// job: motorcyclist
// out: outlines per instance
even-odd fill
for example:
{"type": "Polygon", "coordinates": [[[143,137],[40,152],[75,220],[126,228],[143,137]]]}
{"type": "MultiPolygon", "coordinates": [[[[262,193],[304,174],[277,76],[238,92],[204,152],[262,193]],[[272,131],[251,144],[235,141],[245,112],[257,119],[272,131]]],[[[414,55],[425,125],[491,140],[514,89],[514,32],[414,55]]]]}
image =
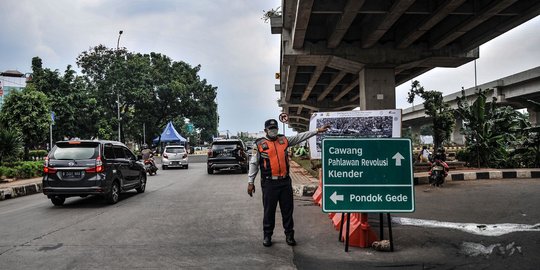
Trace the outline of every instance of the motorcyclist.
{"type": "Polygon", "coordinates": [[[148,147],[149,146],[145,144],[142,146],[143,150],[141,152],[142,157],[145,162],[150,162],[152,167],[156,167],[157,168],[154,161],[153,156],[153,151],[148,147]]]}
{"type": "MultiPolygon", "coordinates": [[[[431,165],[430,163],[431,168],[438,163],[440,163],[444,168],[444,176],[446,177],[448,175],[449,167],[447,163],[444,161],[446,161],[446,157],[445,150],[443,147],[439,147],[434,155],[431,156],[431,165]]],[[[431,171],[430,169],[430,173],[431,175],[431,171]]]]}

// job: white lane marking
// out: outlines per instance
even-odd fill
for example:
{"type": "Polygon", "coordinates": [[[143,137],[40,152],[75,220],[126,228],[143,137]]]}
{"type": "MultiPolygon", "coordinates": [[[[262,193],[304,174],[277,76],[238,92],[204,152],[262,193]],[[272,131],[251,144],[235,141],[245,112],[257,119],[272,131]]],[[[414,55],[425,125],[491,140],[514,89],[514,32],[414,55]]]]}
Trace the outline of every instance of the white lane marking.
{"type": "Polygon", "coordinates": [[[442,221],[410,218],[398,217],[392,217],[392,222],[396,224],[431,228],[444,228],[461,230],[468,233],[485,236],[499,236],[514,232],[529,231],[540,232],[540,223],[532,225],[524,224],[504,223],[500,224],[488,224],[466,223],[446,222],[442,221]]]}

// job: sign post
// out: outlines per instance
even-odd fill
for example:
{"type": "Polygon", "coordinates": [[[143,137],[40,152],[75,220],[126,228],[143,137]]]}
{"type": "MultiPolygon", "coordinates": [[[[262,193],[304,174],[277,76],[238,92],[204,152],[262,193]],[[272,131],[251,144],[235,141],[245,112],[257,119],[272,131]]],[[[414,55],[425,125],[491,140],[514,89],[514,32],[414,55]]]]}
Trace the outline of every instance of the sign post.
{"type": "Polygon", "coordinates": [[[349,139],[337,138],[328,138],[323,140],[322,146],[322,169],[323,173],[322,180],[323,193],[322,206],[324,212],[341,212],[345,213],[358,212],[366,213],[371,212],[379,213],[402,212],[414,212],[415,208],[414,199],[414,189],[412,165],[411,143],[409,139],[393,138],[353,138],[349,139]]]}
{"type": "Polygon", "coordinates": [[[51,116],[50,129],[50,141],[49,150],[51,150],[53,146],[53,141],[52,128],[54,124],[55,120],[55,113],[53,112],[51,112],[51,116]]]}
{"type": "Polygon", "coordinates": [[[285,135],[285,123],[289,122],[288,121],[288,114],[284,112],[282,112],[279,116],[279,121],[283,123],[283,135],[285,135]]]}

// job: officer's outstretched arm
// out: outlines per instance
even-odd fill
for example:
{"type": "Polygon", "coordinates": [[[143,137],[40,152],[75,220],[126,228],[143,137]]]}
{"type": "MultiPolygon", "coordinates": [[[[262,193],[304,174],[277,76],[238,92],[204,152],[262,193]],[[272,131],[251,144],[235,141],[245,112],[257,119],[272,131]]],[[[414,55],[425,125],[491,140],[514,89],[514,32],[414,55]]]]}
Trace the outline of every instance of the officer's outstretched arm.
{"type": "Polygon", "coordinates": [[[259,158],[260,154],[257,150],[253,150],[254,152],[249,162],[248,180],[248,184],[247,193],[252,197],[254,192],[255,194],[255,187],[254,182],[259,170],[259,158]]]}

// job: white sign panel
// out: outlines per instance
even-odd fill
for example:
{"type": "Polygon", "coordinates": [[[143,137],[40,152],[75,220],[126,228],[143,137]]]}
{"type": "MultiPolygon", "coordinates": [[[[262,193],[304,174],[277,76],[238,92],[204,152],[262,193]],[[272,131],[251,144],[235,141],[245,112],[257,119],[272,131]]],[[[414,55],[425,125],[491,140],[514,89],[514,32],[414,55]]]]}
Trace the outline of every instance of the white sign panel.
{"type": "Polygon", "coordinates": [[[322,112],[314,113],[311,118],[309,131],[325,125],[330,125],[330,129],[325,133],[317,135],[309,139],[310,151],[310,155],[312,159],[321,159],[322,141],[324,138],[335,137],[360,138],[382,138],[401,137],[401,109],[393,109],[391,110],[367,110],[363,111],[357,110],[352,111],[330,112],[322,112]]]}

